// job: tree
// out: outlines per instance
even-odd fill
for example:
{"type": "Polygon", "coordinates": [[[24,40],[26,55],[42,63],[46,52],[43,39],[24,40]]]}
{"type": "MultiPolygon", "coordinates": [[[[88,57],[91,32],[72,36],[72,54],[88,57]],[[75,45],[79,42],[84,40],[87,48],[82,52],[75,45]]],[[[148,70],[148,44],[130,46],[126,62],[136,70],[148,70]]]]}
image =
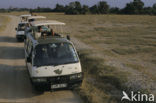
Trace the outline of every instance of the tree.
{"type": "Polygon", "coordinates": [[[154,5],[153,3],[152,12],[155,16],[156,14],[156,2],[154,5]]]}
{"type": "Polygon", "coordinates": [[[125,5],[127,6],[123,9],[123,13],[126,14],[134,14],[135,8],[132,2],[125,5]]]}
{"type": "Polygon", "coordinates": [[[74,2],[72,2],[68,5],[70,6],[66,6],[66,10],[65,14],[82,14],[82,7],[80,3],[81,2],[76,1],[74,2]]]}
{"type": "Polygon", "coordinates": [[[153,5],[153,9],[156,9],[156,3],[154,4],[153,5]]]}
{"type": "Polygon", "coordinates": [[[134,2],[133,2],[136,12],[134,13],[138,14],[142,14],[143,12],[144,4],[145,3],[140,0],[134,0],[134,2]]]}
{"type": "Polygon", "coordinates": [[[126,4],[126,6],[123,11],[125,14],[142,14],[143,13],[144,3],[140,0],[134,0],[134,1],[126,4]]]}
{"type": "Polygon", "coordinates": [[[65,8],[65,14],[73,14],[73,12],[74,8],[68,5],[66,5],[65,8]]]}
{"type": "Polygon", "coordinates": [[[143,9],[144,5],[144,3],[140,0],[134,0],[133,3],[136,8],[136,9],[141,10],[143,9]]]}
{"type": "Polygon", "coordinates": [[[64,6],[59,4],[56,4],[56,6],[54,10],[52,11],[59,12],[64,12],[65,10],[64,6]]]}
{"type": "Polygon", "coordinates": [[[83,5],[81,12],[82,14],[86,14],[90,12],[89,7],[87,5],[83,5]]]}
{"type": "Polygon", "coordinates": [[[106,3],[108,2],[102,1],[98,3],[98,9],[99,13],[103,14],[107,14],[109,10],[109,5],[106,3]]]}
{"type": "Polygon", "coordinates": [[[99,10],[97,5],[92,5],[94,6],[90,7],[90,12],[93,14],[99,14],[99,10]]]}
{"type": "Polygon", "coordinates": [[[75,4],[75,10],[76,10],[81,14],[82,9],[81,4],[80,2],[76,1],[75,4]]]}
{"type": "Polygon", "coordinates": [[[120,9],[116,7],[112,7],[114,8],[110,8],[109,13],[115,14],[119,14],[120,13],[120,9]]]}
{"type": "Polygon", "coordinates": [[[143,15],[144,14],[152,15],[153,13],[153,8],[151,7],[145,7],[143,11],[143,15]]]}

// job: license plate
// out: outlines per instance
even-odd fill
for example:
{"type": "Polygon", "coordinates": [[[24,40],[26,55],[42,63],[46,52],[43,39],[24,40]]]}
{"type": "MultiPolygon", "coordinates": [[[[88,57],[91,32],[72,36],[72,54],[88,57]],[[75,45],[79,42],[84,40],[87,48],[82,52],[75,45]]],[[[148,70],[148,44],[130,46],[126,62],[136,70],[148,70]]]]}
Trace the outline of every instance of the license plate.
{"type": "Polygon", "coordinates": [[[51,85],[51,89],[63,88],[67,87],[67,84],[53,84],[55,85],[51,85]]]}

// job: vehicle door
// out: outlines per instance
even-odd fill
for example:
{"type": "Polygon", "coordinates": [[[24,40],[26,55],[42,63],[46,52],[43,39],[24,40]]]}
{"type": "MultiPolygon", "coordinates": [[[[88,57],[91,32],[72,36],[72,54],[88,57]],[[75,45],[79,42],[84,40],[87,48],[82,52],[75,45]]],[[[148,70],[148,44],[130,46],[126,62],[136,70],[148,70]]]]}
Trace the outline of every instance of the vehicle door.
{"type": "MultiPolygon", "coordinates": [[[[34,58],[32,56],[33,55],[33,46],[31,44],[29,44],[29,46],[28,46],[28,57],[27,57],[27,62],[26,63],[27,63],[27,67],[30,74],[30,77],[32,73],[32,68],[33,68],[33,65],[32,65],[33,64],[32,62],[34,61],[32,59],[34,58]]],[[[29,42],[30,43],[30,42],[29,42]]]]}

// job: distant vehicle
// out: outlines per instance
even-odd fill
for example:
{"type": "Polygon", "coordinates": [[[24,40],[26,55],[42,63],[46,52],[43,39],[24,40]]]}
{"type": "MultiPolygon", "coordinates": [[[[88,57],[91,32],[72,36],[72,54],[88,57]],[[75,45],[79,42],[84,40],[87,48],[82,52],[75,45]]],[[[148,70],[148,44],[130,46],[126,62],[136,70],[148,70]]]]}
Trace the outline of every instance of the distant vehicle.
{"type": "Polygon", "coordinates": [[[26,14],[24,15],[20,15],[20,18],[21,22],[27,22],[28,21],[28,17],[32,16],[30,14],[26,14]]]}
{"type": "Polygon", "coordinates": [[[18,26],[19,27],[15,28],[17,32],[16,33],[16,37],[18,41],[24,41],[26,32],[27,30],[30,26],[33,21],[42,20],[40,19],[44,19],[47,17],[41,16],[37,16],[25,15],[21,15],[20,17],[21,21],[18,25],[18,26]]]}
{"type": "Polygon", "coordinates": [[[27,21],[30,23],[34,21],[39,20],[46,19],[46,17],[42,16],[30,16],[30,18],[29,16],[27,21]]]}
{"type": "Polygon", "coordinates": [[[77,51],[76,50],[72,42],[68,40],[69,38],[68,39],[62,36],[58,32],[54,31],[52,32],[50,28],[51,25],[53,27],[58,26],[62,26],[66,24],[61,22],[55,21],[37,21],[32,23],[32,26],[26,35],[25,46],[24,45],[25,51],[25,59],[28,70],[32,84],[37,88],[42,88],[44,87],[52,89],[67,88],[72,88],[80,86],[82,82],[82,76],[83,78],[81,66],[77,51]],[[35,35],[40,35],[38,36],[35,35]]]}
{"type": "Polygon", "coordinates": [[[27,32],[25,33],[30,33],[31,31],[31,33],[34,37],[35,39],[44,37],[53,36],[63,36],[63,33],[65,33],[63,29],[64,29],[65,23],[60,22],[55,20],[39,20],[41,21],[36,21],[32,22],[30,27],[26,30],[27,32]]]}
{"type": "Polygon", "coordinates": [[[36,20],[40,20],[45,19],[47,18],[43,16],[35,16],[30,14],[26,14],[24,15],[20,15],[20,18],[21,22],[29,22],[30,23],[36,20]]]}
{"type": "Polygon", "coordinates": [[[28,24],[29,26],[28,22],[21,22],[19,23],[17,28],[15,28],[16,32],[16,37],[17,41],[24,41],[25,35],[25,30],[27,26],[28,24]]]}

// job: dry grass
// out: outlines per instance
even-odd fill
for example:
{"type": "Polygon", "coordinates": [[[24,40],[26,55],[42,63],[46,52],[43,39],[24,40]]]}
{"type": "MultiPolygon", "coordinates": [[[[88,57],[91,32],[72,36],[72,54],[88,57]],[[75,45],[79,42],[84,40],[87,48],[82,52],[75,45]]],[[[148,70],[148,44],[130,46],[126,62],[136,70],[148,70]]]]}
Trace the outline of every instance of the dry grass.
{"type": "Polygon", "coordinates": [[[151,72],[147,70],[149,69],[147,68],[146,68],[140,65],[136,64],[126,64],[126,66],[127,66],[141,72],[146,75],[149,75],[147,76],[153,80],[156,80],[156,76],[151,74],[151,72]]]}
{"type": "Polygon", "coordinates": [[[0,13],[0,32],[4,30],[5,29],[8,22],[9,22],[10,18],[6,16],[2,16],[0,13]]]}
{"type": "Polygon", "coordinates": [[[155,53],[156,52],[156,48],[151,46],[147,47],[135,46],[137,47],[130,47],[132,48],[128,47],[124,48],[125,47],[121,48],[116,48],[112,49],[112,51],[120,55],[124,55],[135,54],[148,53],[155,53]]]}
{"type": "Polygon", "coordinates": [[[124,90],[128,90],[128,89],[125,85],[126,80],[127,82],[127,76],[130,74],[126,72],[120,72],[117,70],[119,69],[112,66],[107,65],[103,63],[101,63],[105,61],[104,59],[92,57],[89,51],[81,51],[80,59],[81,59],[83,69],[84,73],[84,79],[82,87],[78,90],[77,90],[78,92],[85,101],[85,103],[114,103],[118,102],[119,103],[120,101],[121,96],[120,92],[124,89],[124,90]]]}

